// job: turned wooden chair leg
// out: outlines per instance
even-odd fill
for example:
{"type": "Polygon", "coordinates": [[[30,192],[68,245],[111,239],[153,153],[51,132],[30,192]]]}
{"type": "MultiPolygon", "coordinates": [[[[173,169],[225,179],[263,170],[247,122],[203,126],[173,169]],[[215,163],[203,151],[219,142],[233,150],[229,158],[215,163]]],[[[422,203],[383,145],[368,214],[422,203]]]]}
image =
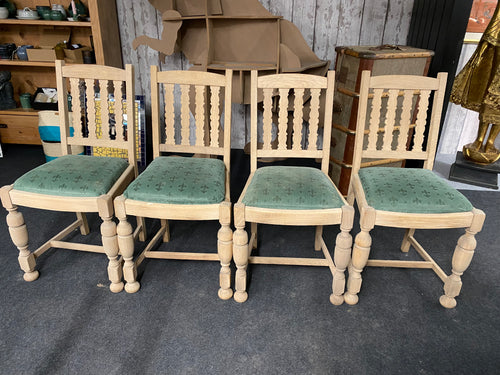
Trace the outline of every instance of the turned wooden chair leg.
{"type": "Polygon", "coordinates": [[[220,288],[218,293],[219,299],[226,300],[233,296],[233,291],[231,288],[231,276],[230,263],[232,258],[233,238],[233,234],[230,227],[231,217],[231,202],[223,202],[220,206],[220,220],[221,227],[218,232],[218,253],[221,265],[220,276],[219,278],[220,282],[220,288]]]}
{"type": "MultiPolygon", "coordinates": [[[[257,239],[258,223],[254,222],[252,222],[251,225],[251,231],[252,237],[254,234],[254,241],[252,245],[252,249],[256,249],[257,247],[257,239]]],[[[250,248],[249,250],[251,250],[250,248]]]]}
{"type": "Polygon", "coordinates": [[[323,230],[323,226],[316,226],[315,237],[314,251],[320,251],[321,249],[321,241],[323,230]]]}
{"type": "Polygon", "coordinates": [[[170,240],[170,233],[169,224],[168,220],[164,219],[161,219],[161,227],[164,227],[165,229],[163,236],[163,242],[169,242],[170,240]]]}
{"type": "Polygon", "coordinates": [[[27,229],[22,212],[17,211],[17,207],[11,202],[10,192],[14,187],[11,185],[0,188],[0,197],[3,207],[9,212],[6,219],[12,241],[19,251],[18,261],[21,269],[25,272],[23,276],[25,281],[35,281],[39,276],[39,272],[35,270],[36,262],[35,255],[28,250],[29,239],[27,229]]]}
{"type": "Polygon", "coordinates": [[[246,301],[248,297],[246,290],[247,267],[249,254],[248,249],[248,236],[245,230],[245,204],[237,203],[234,208],[234,223],[236,230],[233,236],[233,257],[237,268],[235,278],[235,289],[234,300],[241,303],[246,301]]]}
{"type": "Polygon", "coordinates": [[[87,235],[91,232],[90,231],[88,224],[87,218],[85,214],[86,213],[78,212],[76,213],[77,219],[78,219],[82,221],[82,223],[80,226],[80,233],[83,235],[87,235]]]}
{"type": "Polygon", "coordinates": [[[125,205],[124,203],[125,199],[123,196],[115,198],[114,204],[115,208],[115,214],[119,221],[116,231],[117,231],[118,247],[124,261],[123,268],[123,276],[126,282],[125,287],[125,291],[128,293],[136,293],[140,288],[140,284],[136,280],[137,274],[136,265],[133,260],[134,250],[134,244],[133,229],[131,225],[127,220],[125,205]]]}
{"type": "Polygon", "coordinates": [[[375,210],[370,207],[366,207],[361,214],[360,223],[361,231],[357,234],[353,248],[352,257],[349,267],[349,275],[347,285],[347,291],[344,295],[344,299],[347,304],[353,305],[358,302],[358,294],[360,290],[362,282],[361,272],[362,272],[368,260],[371,244],[371,237],[369,233],[371,229],[373,229],[375,222],[375,210]]]}
{"type": "Polygon", "coordinates": [[[455,297],[459,295],[462,285],[461,276],[468,267],[472,259],[476,245],[475,234],[481,231],[484,222],[485,216],[484,212],[475,208],[473,211],[474,215],[471,226],[466,229],[466,233],[460,237],[454,252],[452,259],[452,272],[445,281],[444,286],[444,293],[439,300],[441,305],[446,308],[454,308],[457,303],[455,297]]]}
{"type": "Polygon", "coordinates": [[[415,233],[415,229],[409,228],[407,228],[401,246],[401,251],[406,253],[409,251],[411,244],[410,240],[409,242],[409,237],[412,237],[414,234],[415,233]]]}
{"type": "Polygon", "coordinates": [[[101,225],[102,244],[109,261],[107,271],[108,269],[108,277],[111,283],[110,288],[111,292],[115,293],[122,292],[124,285],[122,279],[122,266],[118,255],[119,251],[117,239],[116,225],[112,218],[113,217],[101,217],[103,221],[101,225]]]}
{"type": "Polygon", "coordinates": [[[349,263],[352,245],[352,237],[350,234],[353,224],[354,216],[354,208],[351,206],[344,206],[342,209],[342,221],[340,227],[341,232],[337,235],[335,248],[334,251],[334,255],[335,271],[333,275],[332,288],[332,293],[330,297],[330,302],[335,305],[340,305],[344,302],[345,278],[345,270],[349,263]]]}
{"type": "Polygon", "coordinates": [[[21,212],[17,211],[17,207],[12,205],[8,210],[7,223],[12,241],[19,250],[18,260],[20,267],[24,272],[23,279],[28,282],[36,280],[39,276],[39,272],[35,270],[36,262],[34,254],[28,250],[28,244],[29,240],[27,228],[24,221],[24,218],[21,212]]]}
{"type": "Polygon", "coordinates": [[[102,195],[97,201],[99,215],[103,221],[101,225],[101,232],[103,249],[109,259],[108,268],[108,277],[111,282],[110,289],[112,292],[117,293],[123,290],[122,271],[122,266],[118,256],[119,250],[117,238],[117,230],[115,222],[112,220],[114,215],[113,203],[112,198],[106,195],[102,195]]]}
{"type": "Polygon", "coordinates": [[[124,278],[126,282],[125,287],[125,291],[128,293],[136,293],[140,288],[140,283],[136,280],[137,276],[137,271],[135,262],[133,261],[134,247],[133,229],[131,225],[127,220],[126,216],[122,217],[118,217],[119,221],[117,228],[118,240],[119,248],[124,260],[123,271],[124,278]]]}

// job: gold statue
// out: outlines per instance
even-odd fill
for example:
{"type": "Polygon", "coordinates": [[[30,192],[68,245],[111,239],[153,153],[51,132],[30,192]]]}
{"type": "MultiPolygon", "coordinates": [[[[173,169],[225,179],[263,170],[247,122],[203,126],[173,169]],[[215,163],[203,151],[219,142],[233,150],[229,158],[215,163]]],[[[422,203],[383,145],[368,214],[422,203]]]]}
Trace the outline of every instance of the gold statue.
{"type": "Polygon", "coordinates": [[[450,101],[471,110],[479,112],[480,123],[477,137],[474,142],[463,147],[463,153],[466,158],[480,164],[490,164],[500,159],[500,151],[493,145],[500,130],[500,10],[500,3],[499,3],[473,55],[455,79],[451,94],[450,101]],[[489,127],[491,129],[485,143],[485,138],[489,127]]]}

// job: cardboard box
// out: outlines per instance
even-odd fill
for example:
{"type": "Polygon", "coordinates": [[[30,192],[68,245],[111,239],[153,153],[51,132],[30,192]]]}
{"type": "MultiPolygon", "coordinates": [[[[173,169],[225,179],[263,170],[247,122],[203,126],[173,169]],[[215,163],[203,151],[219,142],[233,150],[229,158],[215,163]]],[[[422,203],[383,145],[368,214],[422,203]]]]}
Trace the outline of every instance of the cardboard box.
{"type": "Polygon", "coordinates": [[[89,47],[84,47],[77,49],[73,50],[67,49],[64,50],[65,57],[65,61],[69,63],[79,64],[83,64],[83,56],[82,52],[84,51],[88,51],[93,50],[89,47]]]}
{"type": "Polygon", "coordinates": [[[27,49],[28,57],[28,61],[45,61],[52,62],[58,59],[64,59],[64,52],[58,53],[53,49],[58,43],[71,40],[70,39],[71,32],[70,29],[58,28],[56,29],[43,29],[40,37],[39,48],[27,49]]]}

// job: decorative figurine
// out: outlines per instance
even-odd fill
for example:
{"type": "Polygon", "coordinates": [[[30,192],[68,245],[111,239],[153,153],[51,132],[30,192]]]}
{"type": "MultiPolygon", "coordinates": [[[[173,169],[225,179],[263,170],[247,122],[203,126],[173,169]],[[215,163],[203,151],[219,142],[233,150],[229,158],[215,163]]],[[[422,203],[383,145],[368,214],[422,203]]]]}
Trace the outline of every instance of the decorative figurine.
{"type": "Polygon", "coordinates": [[[500,130],[500,9],[498,3],[495,11],[474,53],[460,73],[456,76],[451,94],[450,101],[465,108],[478,112],[480,123],[477,137],[474,142],[463,147],[463,154],[466,159],[482,164],[490,164],[500,159],[500,151],[493,145],[500,130]],[[487,138],[485,138],[489,128],[490,130],[487,138]]]}

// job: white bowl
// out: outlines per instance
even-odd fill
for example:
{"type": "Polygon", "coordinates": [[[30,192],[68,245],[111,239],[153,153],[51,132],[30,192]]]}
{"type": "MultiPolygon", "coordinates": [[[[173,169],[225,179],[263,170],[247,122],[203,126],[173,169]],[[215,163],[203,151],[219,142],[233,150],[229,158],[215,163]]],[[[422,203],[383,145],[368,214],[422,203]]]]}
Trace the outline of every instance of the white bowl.
{"type": "Polygon", "coordinates": [[[0,7],[0,19],[4,19],[8,18],[9,14],[9,12],[7,8],[5,7],[0,7]]]}
{"type": "Polygon", "coordinates": [[[17,11],[17,15],[18,17],[27,18],[34,18],[38,17],[38,14],[36,10],[32,10],[28,7],[23,8],[25,9],[18,9],[17,11]]]}

